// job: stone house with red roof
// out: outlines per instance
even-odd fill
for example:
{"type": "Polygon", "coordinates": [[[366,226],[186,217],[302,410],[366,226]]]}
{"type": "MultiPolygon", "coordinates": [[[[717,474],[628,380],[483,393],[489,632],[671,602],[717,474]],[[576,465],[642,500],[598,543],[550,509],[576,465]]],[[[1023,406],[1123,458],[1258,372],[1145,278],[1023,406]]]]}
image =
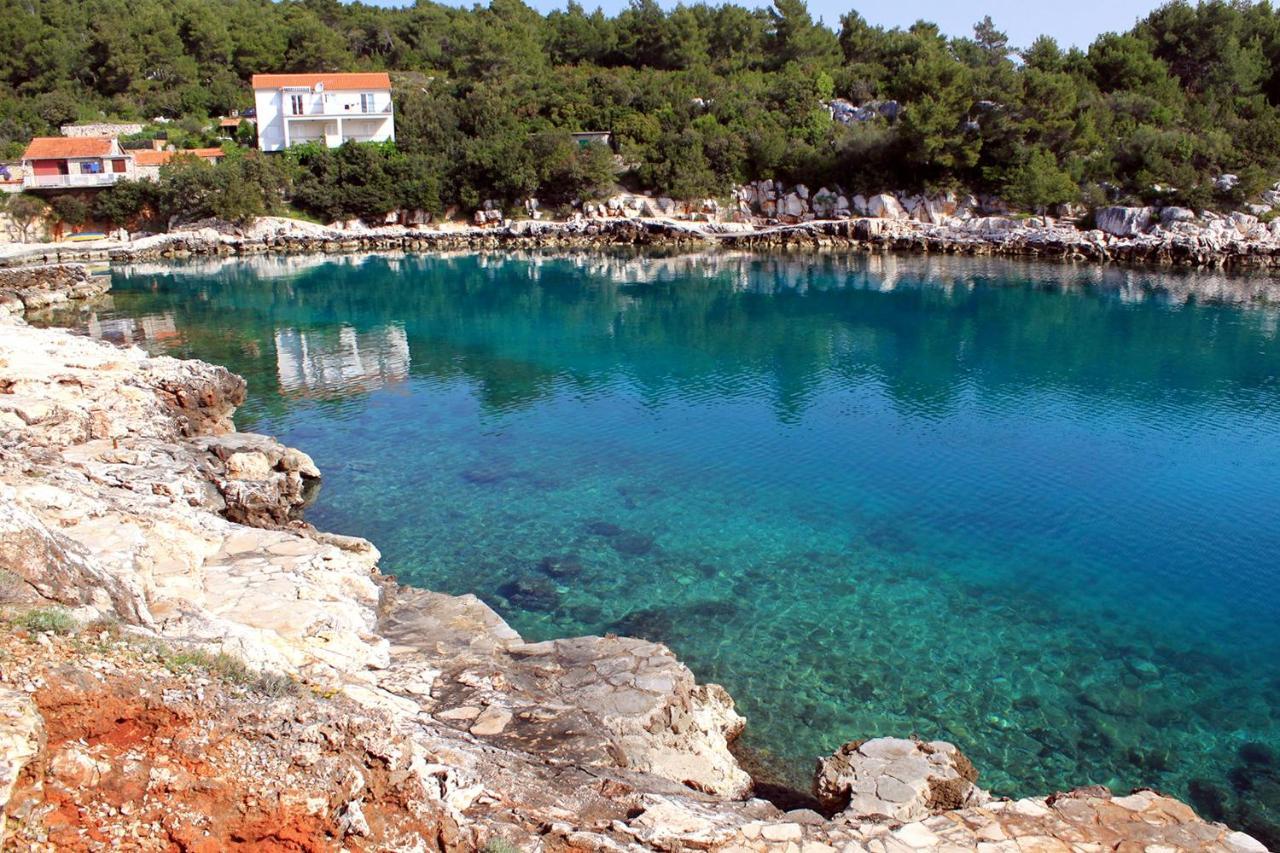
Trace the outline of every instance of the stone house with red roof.
{"type": "Polygon", "coordinates": [[[37,137],[32,139],[22,157],[25,174],[23,180],[23,190],[56,189],[94,189],[109,186],[120,180],[135,177],[132,156],[121,149],[116,139],[108,137],[37,137]]]}

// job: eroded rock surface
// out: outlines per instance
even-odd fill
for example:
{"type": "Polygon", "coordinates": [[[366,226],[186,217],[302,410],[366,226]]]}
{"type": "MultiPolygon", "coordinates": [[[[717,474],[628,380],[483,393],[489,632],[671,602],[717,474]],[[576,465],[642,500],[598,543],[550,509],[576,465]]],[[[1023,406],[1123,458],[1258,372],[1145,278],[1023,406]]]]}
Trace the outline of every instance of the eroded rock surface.
{"type": "Polygon", "coordinates": [[[819,760],[814,783],[814,795],[830,811],[852,819],[881,817],[906,822],[920,820],[930,815],[986,803],[991,797],[975,785],[979,774],[966,757],[952,744],[939,741],[925,742],[895,738],[879,738],[847,744],[830,757],[819,760]]]}
{"type": "Polygon", "coordinates": [[[392,602],[378,629],[393,644],[390,665],[378,677],[379,686],[394,694],[427,704],[435,720],[506,748],[526,750],[558,764],[624,767],[663,776],[704,792],[737,799],[751,792],[751,780],[729,753],[728,744],[746,724],[726,692],[717,685],[698,685],[690,671],[663,645],[637,639],[588,637],[526,644],[475,596],[455,597],[402,588],[391,591],[392,602]]]}

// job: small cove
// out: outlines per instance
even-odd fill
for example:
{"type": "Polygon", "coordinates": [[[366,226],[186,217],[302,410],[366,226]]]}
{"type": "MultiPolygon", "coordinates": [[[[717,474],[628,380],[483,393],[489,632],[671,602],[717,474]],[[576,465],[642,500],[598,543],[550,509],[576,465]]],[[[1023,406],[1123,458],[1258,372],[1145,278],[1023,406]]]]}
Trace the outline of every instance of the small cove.
{"type": "Polygon", "coordinates": [[[250,399],[237,418],[240,428],[271,433],[313,455],[326,479],[308,518],[319,527],[370,537],[384,553],[383,568],[408,583],[483,597],[529,639],[609,631],[668,642],[702,679],[723,682],[750,721],[745,746],[778,776],[801,785],[814,757],[858,737],[916,734],[955,741],[982,770],[984,787],[1016,796],[1096,782],[1124,789],[1143,783],[1188,799],[1206,816],[1271,823],[1280,813],[1280,426],[1280,311],[1169,299],[1193,277],[976,260],[827,256],[459,256],[270,259],[116,269],[108,300],[68,320],[101,337],[224,364],[250,380],[250,399]]]}

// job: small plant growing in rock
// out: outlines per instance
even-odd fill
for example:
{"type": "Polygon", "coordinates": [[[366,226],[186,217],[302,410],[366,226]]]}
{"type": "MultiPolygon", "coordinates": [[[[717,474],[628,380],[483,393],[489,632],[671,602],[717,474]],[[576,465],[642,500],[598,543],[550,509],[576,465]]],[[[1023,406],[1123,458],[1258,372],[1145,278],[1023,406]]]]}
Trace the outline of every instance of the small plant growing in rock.
{"type": "Polygon", "coordinates": [[[162,655],[162,663],[174,674],[183,674],[199,670],[225,681],[238,684],[245,684],[252,680],[252,674],[243,661],[225,653],[212,654],[200,649],[182,649],[167,652],[162,655]]]}
{"type": "Polygon", "coordinates": [[[13,620],[13,624],[32,633],[53,633],[61,635],[69,635],[75,632],[78,626],[76,621],[66,610],[59,608],[44,608],[28,611],[18,616],[13,620]]]}
{"type": "Polygon", "coordinates": [[[287,674],[262,672],[258,675],[252,685],[254,691],[270,698],[279,698],[298,695],[300,691],[298,683],[287,674]]]}
{"type": "Polygon", "coordinates": [[[125,637],[122,621],[113,616],[99,618],[82,626],[77,639],[77,651],[90,651],[102,654],[108,653],[118,643],[125,637]]]}
{"type": "Polygon", "coordinates": [[[254,672],[242,659],[226,653],[212,654],[200,649],[181,649],[162,652],[161,659],[166,668],[178,675],[200,670],[226,683],[244,687],[262,695],[272,698],[297,695],[299,691],[299,684],[287,674],[268,672],[254,672]]]}
{"type": "Polygon", "coordinates": [[[243,660],[225,653],[219,653],[213,656],[211,663],[207,668],[211,674],[228,683],[239,685],[250,685],[254,679],[254,674],[243,660]]]}
{"type": "Polygon", "coordinates": [[[483,849],[483,853],[520,853],[519,848],[514,844],[506,839],[498,838],[494,838],[487,842],[483,849]]]}

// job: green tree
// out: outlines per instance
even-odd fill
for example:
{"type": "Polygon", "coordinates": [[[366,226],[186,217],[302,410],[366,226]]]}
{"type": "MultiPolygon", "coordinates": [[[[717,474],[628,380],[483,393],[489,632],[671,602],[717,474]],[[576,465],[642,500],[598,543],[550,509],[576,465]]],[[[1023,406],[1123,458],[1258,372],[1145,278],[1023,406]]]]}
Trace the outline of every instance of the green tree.
{"type": "Polygon", "coordinates": [[[34,196],[27,194],[19,194],[11,199],[8,203],[6,211],[19,230],[21,242],[28,242],[33,228],[37,223],[43,221],[48,213],[49,209],[45,202],[34,196]]]}
{"type": "Polygon", "coordinates": [[[1052,205],[1077,201],[1080,197],[1079,187],[1069,174],[1061,169],[1052,153],[1042,148],[1035,148],[1029,152],[1024,162],[1012,170],[1004,185],[1004,196],[1012,203],[1022,210],[1041,211],[1052,205]]]}
{"type": "Polygon", "coordinates": [[[158,185],[150,181],[122,180],[96,194],[92,207],[92,214],[95,219],[111,223],[117,226],[125,226],[155,210],[158,199],[158,185]]]}
{"type": "Polygon", "coordinates": [[[89,205],[74,195],[60,195],[53,198],[49,205],[48,217],[54,224],[56,238],[60,239],[63,235],[63,228],[68,226],[73,229],[83,224],[88,220],[90,211],[89,205]]]}

